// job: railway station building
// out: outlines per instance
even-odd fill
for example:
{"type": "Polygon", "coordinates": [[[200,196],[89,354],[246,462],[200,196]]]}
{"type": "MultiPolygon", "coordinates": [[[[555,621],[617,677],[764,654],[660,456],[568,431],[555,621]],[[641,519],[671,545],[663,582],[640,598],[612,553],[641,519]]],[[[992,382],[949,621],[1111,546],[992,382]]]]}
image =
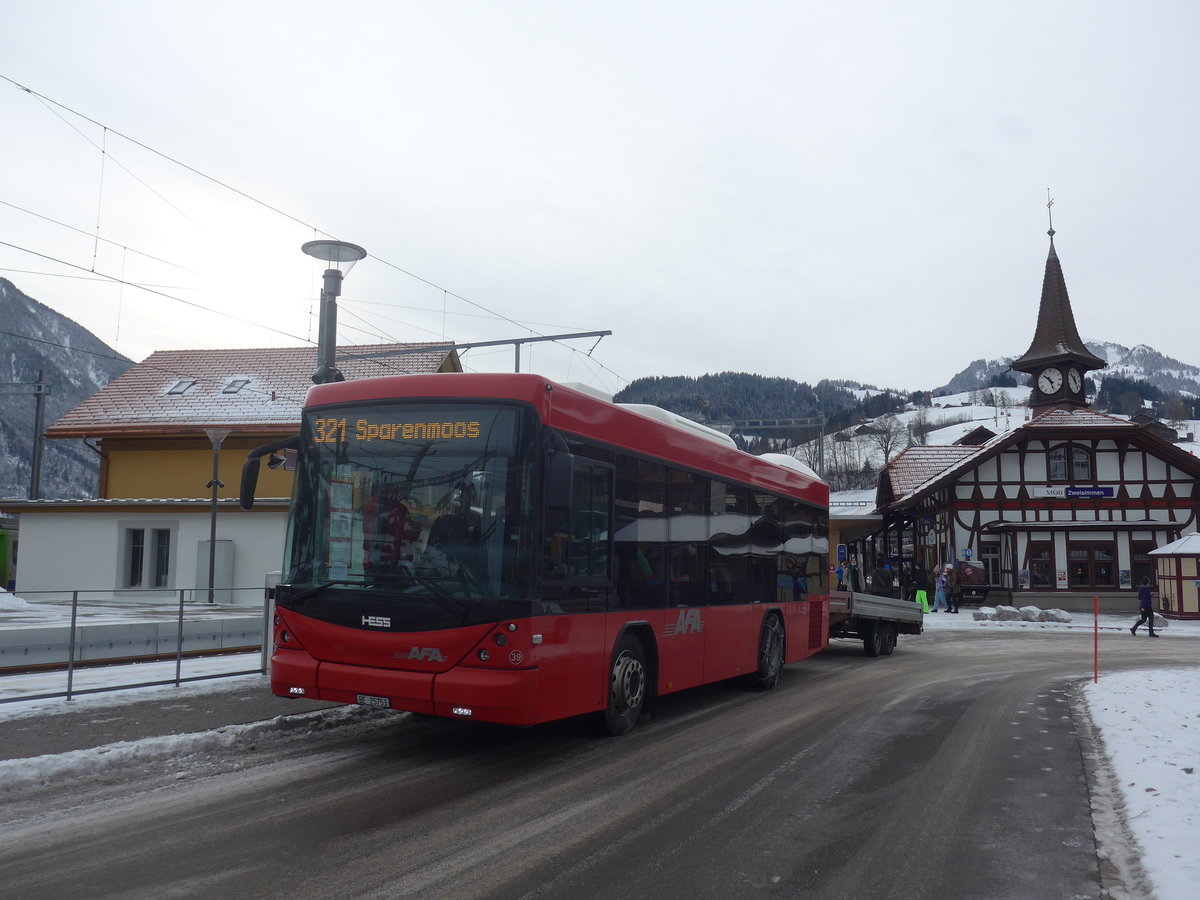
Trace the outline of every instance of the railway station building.
{"type": "MultiPolygon", "coordinates": [[[[1120,418],[1091,410],[1085,390],[1085,373],[1105,366],[1080,340],[1051,230],[1038,317],[1031,345],[1010,367],[1032,376],[1031,419],[1012,430],[969,445],[910,447],[891,460],[878,479],[873,514],[879,518],[870,541],[894,558],[917,562],[927,570],[946,561],[979,570],[991,603],[1006,603],[1091,611],[1096,597],[1105,611],[1129,611],[1132,594],[1143,577],[1157,578],[1154,551],[1197,531],[1200,459],[1173,444],[1170,432],[1157,423],[1120,418]]],[[[1162,610],[1169,617],[1200,618],[1195,603],[1162,610]]]]}

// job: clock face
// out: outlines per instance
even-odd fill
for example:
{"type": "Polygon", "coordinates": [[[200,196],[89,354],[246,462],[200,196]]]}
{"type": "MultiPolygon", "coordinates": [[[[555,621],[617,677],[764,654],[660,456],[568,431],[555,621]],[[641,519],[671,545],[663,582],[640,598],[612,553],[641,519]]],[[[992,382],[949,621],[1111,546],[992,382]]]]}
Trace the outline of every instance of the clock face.
{"type": "Polygon", "coordinates": [[[1082,388],[1082,376],[1079,369],[1073,367],[1069,370],[1068,377],[1068,384],[1072,392],[1080,392],[1082,388]]]}
{"type": "Polygon", "coordinates": [[[1052,367],[1044,369],[1040,374],[1037,383],[1041,392],[1048,395],[1056,393],[1061,387],[1063,383],[1063,376],[1059,369],[1052,367]]]}

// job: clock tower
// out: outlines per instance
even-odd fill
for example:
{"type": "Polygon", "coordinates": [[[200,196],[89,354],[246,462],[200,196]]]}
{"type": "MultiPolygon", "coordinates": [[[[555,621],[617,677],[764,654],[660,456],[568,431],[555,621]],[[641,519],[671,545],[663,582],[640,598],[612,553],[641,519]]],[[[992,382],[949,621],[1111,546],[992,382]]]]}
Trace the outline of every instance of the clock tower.
{"type": "Polygon", "coordinates": [[[1028,350],[1010,365],[1012,370],[1029,373],[1032,377],[1033,389],[1031,402],[1035,416],[1052,409],[1070,409],[1086,408],[1088,404],[1084,388],[1084,379],[1087,371],[1103,368],[1107,363],[1089,351],[1080,337],[1073,316],[1062,270],[1053,241],[1055,231],[1051,224],[1049,254],[1046,264],[1037,323],[1033,340],[1028,350]]]}

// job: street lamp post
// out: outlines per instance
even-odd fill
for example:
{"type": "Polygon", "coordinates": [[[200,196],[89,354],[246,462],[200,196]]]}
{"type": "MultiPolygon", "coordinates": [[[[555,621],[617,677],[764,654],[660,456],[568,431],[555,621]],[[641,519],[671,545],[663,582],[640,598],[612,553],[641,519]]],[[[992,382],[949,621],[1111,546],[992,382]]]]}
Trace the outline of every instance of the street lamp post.
{"type": "Polygon", "coordinates": [[[218,499],[218,489],[225,486],[219,479],[219,452],[224,439],[230,434],[230,430],[218,428],[206,428],[205,432],[211,443],[213,451],[213,458],[212,477],[207,486],[211,489],[211,506],[210,539],[208,566],[208,580],[207,603],[214,603],[215,560],[218,499]]]}
{"type": "Polygon", "coordinates": [[[319,384],[344,380],[336,367],[336,330],[337,312],[336,301],[341,292],[342,280],[356,262],[367,255],[366,251],[358,245],[334,240],[315,240],[302,244],[302,251],[311,257],[330,263],[324,272],[320,308],[318,347],[318,367],[312,377],[314,383],[319,384]]]}

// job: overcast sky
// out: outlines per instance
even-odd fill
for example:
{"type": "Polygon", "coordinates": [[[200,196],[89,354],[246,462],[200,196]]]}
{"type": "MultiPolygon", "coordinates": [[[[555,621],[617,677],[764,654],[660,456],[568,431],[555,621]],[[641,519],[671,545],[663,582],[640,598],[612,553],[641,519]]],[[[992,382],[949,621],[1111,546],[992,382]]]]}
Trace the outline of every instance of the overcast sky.
{"type": "MultiPolygon", "coordinates": [[[[1056,243],[1083,338],[1148,345],[1195,365],[1196,239],[1200,6],[1193,2],[602,2],[161,2],[51,0],[5,4],[1,36],[0,274],[137,361],[157,349],[294,345],[315,339],[320,265],[299,252],[302,242],[327,235],[363,245],[370,255],[345,278],[339,343],[423,340],[479,341],[611,329],[606,338],[534,345],[520,368],[615,391],[637,376],[745,371],[806,381],[843,377],[912,390],[939,386],[975,358],[1022,354],[1032,339],[1047,249],[1047,187],[1053,196],[1056,243]]],[[[512,348],[469,351],[468,369],[512,370],[512,348]]]]}

